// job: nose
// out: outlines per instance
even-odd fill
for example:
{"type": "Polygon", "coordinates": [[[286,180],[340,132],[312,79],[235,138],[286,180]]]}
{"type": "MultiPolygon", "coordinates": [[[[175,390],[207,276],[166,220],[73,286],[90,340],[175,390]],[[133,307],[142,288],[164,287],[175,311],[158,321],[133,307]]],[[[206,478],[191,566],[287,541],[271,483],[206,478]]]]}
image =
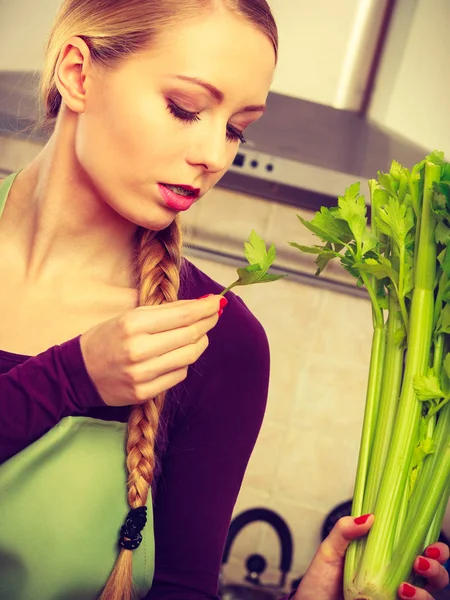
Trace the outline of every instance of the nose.
{"type": "Polygon", "coordinates": [[[226,127],[207,127],[192,139],[192,141],[187,158],[187,162],[192,166],[200,166],[211,173],[217,173],[226,169],[231,165],[235,152],[235,148],[226,140],[226,127]]]}

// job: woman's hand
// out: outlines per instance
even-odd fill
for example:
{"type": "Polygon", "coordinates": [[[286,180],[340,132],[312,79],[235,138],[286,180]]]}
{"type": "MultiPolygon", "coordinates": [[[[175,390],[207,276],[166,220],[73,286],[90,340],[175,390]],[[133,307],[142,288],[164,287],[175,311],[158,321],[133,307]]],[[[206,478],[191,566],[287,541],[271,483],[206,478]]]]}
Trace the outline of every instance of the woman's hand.
{"type": "Polygon", "coordinates": [[[186,378],[189,365],[193,364],[207,348],[208,344],[207,332],[215,326],[219,317],[218,312],[225,305],[226,299],[212,295],[198,300],[180,301],[153,307],[140,307],[94,327],[81,336],[81,349],[87,370],[100,395],[106,404],[113,406],[122,406],[142,403],[171,388],[186,378]]]}
{"type": "MultiPolygon", "coordinates": [[[[310,566],[304,576],[295,595],[293,600],[343,600],[343,574],[345,553],[350,542],[367,534],[375,520],[371,514],[364,524],[358,525],[352,517],[341,518],[319,548],[310,566]]],[[[418,588],[407,584],[401,584],[398,593],[398,598],[403,599],[413,598],[417,600],[433,600],[432,592],[442,589],[448,584],[449,578],[447,572],[442,565],[449,557],[449,549],[445,544],[435,543],[425,550],[425,557],[418,557],[414,564],[414,571],[429,581],[425,589],[418,588]]]]}

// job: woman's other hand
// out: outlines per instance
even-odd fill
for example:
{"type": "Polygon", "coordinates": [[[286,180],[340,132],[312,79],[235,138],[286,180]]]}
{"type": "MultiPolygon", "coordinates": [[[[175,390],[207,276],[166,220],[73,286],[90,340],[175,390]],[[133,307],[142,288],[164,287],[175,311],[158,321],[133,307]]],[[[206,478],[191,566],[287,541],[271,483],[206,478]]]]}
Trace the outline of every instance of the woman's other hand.
{"type": "MultiPolygon", "coordinates": [[[[295,595],[293,600],[343,600],[343,576],[345,553],[351,541],[362,537],[368,533],[374,521],[374,516],[369,515],[363,523],[350,517],[343,517],[338,521],[329,535],[321,544],[310,566],[305,574],[295,595]]],[[[425,589],[405,584],[401,585],[398,592],[398,598],[402,599],[413,598],[417,600],[433,600],[432,592],[442,589],[447,585],[449,580],[447,572],[442,565],[446,562],[449,556],[449,549],[445,544],[436,543],[427,548],[424,557],[418,557],[414,564],[414,571],[429,581],[425,589]]],[[[364,521],[364,517],[359,520],[364,521]]]]}

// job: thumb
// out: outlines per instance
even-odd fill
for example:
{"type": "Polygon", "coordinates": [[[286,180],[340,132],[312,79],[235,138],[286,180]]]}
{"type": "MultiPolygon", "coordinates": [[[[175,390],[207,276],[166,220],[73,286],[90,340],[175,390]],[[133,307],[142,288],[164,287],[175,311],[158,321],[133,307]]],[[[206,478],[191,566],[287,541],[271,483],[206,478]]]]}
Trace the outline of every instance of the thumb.
{"type": "Polygon", "coordinates": [[[339,519],[326,539],[322,543],[319,549],[322,558],[327,562],[336,562],[344,558],[347,549],[351,541],[362,537],[368,533],[374,522],[374,516],[371,514],[359,517],[355,519],[351,517],[344,517],[339,519]]]}

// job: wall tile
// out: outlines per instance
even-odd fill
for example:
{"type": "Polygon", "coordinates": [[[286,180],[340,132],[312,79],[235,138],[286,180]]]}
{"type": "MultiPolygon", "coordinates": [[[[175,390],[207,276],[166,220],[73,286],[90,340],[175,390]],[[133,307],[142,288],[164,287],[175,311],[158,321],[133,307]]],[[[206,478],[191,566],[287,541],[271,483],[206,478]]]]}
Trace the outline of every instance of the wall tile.
{"type": "Polygon", "coordinates": [[[306,507],[328,510],[333,506],[352,497],[354,477],[356,470],[358,451],[358,444],[354,442],[350,443],[346,440],[339,439],[332,430],[325,431],[304,428],[293,425],[288,433],[279,467],[274,498],[285,496],[302,503],[306,507]]]}
{"type": "Polygon", "coordinates": [[[364,411],[368,374],[368,368],[360,368],[347,364],[337,365],[333,364],[331,369],[317,355],[310,361],[308,369],[303,372],[300,388],[292,418],[296,424],[320,431],[332,431],[340,439],[350,439],[359,438],[364,411]]]}
{"type": "Polygon", "coordinates": [[[224,188],[216,187],[208,193],[206,197],[198,205],[198,211],[195,217],[195,224],[192,228],[191,239],[192,243],[205,244],[219,250],[238,252],[240,256],[243,252],[243,244],[248,238],[253,228],[264,239],[271,212],[271,203],[265,200],[246,195],[233,192],[224,188]]]}
{"type": "Polygon", "coordinates": [[[368,300],[323,290],[323,299],[314,324],[314,340],[310,351],[321,359],[325,368],[329,370],[331,364],[344,363],[365,369],[369,363],[372,332],[371,306],[368,300]]]}

